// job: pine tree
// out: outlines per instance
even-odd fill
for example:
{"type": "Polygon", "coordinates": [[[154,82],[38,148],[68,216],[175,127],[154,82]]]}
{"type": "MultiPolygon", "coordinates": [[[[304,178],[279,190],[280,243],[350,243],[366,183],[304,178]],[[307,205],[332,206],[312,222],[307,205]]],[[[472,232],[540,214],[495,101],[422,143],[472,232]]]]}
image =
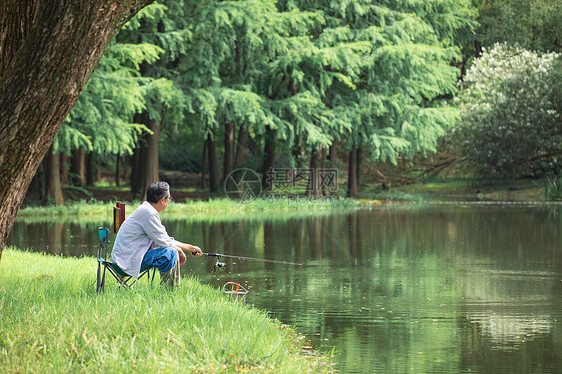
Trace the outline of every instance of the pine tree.
{"type": "MultiPolygon", "coordinates": [[[[419,152],[423,153],[435,151],[437,139],[458,120],[457,111],[444,103],[442,99],[454,93],[458,70],[449,63],[460,55],[458,45],[472,30],[474,13],[468,1],[441,0],[400,2],[348,1],[339,2],[323,1],[287,1],[280,5],[284,10],[297,9],[320,12],[326,21],[315,39],[315,49],[308,59],[293,59],[291,64],[284,64],[280,70],[291,71],[291,83],[305,88],[328,107],[336,118],[331,124],[336,124],[332,137],[341,136],[347,129],[347,141],[352,153],[363,148],[375,160],[396,162],[399,155],[412,156],[419,152]]],[[[351,164],[349,170],[356,170],[351,164]]]]}

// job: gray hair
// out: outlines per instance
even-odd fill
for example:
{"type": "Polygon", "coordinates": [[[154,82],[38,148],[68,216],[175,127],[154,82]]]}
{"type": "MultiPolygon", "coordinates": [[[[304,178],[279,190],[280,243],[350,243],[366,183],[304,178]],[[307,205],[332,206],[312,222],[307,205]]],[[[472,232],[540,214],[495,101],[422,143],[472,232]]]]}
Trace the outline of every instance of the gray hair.
{"type": "Polygon", "coordinates": [[[157,203],[164,197],[170,197],[170,187],[167,182],[159,181],[160,182],[155,182],[149,185],[147,189],[147,201],[153,203],[157,203]]]}

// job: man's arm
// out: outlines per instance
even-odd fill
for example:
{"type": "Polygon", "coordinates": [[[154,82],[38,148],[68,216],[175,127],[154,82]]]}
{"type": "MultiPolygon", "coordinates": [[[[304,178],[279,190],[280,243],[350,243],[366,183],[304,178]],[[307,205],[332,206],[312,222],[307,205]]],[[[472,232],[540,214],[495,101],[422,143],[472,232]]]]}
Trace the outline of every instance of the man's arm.
{"type": "Polygon", "coordinates": [[[174,240],[174,245],[173,247],[178,253],[180,264],[181,265],[186,262],[187,259],[184,252],[186,251],[191,253],[193,256],[198,257],[202,255],[202,252],[200,248],[196,246],[174,240]]]}

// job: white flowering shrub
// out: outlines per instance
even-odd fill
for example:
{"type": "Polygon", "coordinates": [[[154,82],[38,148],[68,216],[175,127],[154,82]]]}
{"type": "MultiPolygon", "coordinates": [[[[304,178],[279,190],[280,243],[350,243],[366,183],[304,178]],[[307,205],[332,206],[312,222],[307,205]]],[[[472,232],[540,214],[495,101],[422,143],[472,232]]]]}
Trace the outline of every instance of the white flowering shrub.
{"type": "Polygon", "coordinates": [[[458,98],[462,121],[454,131],[462,143],[461,147],[470,165],[479,176],[487,178],[505,177],[510,178],[532,175],[541,172],[557,170],[562,163],[562,121],[560,103],[561,73],[561,55],[557,53],[540,54],[527,50],[502,44],[495,44],[490,50],[485,50],[470,68],[461,84],[464,88],[458,98]]]}

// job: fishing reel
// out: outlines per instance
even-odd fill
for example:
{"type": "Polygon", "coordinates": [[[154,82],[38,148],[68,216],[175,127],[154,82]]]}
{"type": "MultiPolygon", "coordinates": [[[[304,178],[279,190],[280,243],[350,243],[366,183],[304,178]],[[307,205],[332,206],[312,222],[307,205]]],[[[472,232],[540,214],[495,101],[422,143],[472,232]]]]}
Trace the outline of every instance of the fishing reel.
{"type": "Polygon", "coordinates": [[[217,269],[221,269],[221,270],[225,268],[226,267],[226,263],[222,262],[220,262],[220,257],[216,262],[214,266],[214,272],[218,271],[217,270],[217,269]]]}
{"type": "Polygon", "coordinates": [[[203,252],[201,255],[212,257],[218,257],[214,267],[213,273],[217,271],[217,269],[223,269],[227,266],[225,263],[220,261],[222,257],[238,259],[245,260],[259,261],[271,263],[278,263],[283,264],[300,266],[300,263],[295,263],[283,261],[277,261],[273,260],[256,258],[239,256],[227,255],[216,253],[207,253],[203,252]]]}
{"type": "Polygon", "coordinates": [[[214,268],[213,272],[216,272],[218,268],[219,269],[222,270],[226,267],[226,263],[220,261],[221,259],[221,255],[219,254],[215,254],[215,255],[217,258],[217,260],[214,266],[214,268]]]}

